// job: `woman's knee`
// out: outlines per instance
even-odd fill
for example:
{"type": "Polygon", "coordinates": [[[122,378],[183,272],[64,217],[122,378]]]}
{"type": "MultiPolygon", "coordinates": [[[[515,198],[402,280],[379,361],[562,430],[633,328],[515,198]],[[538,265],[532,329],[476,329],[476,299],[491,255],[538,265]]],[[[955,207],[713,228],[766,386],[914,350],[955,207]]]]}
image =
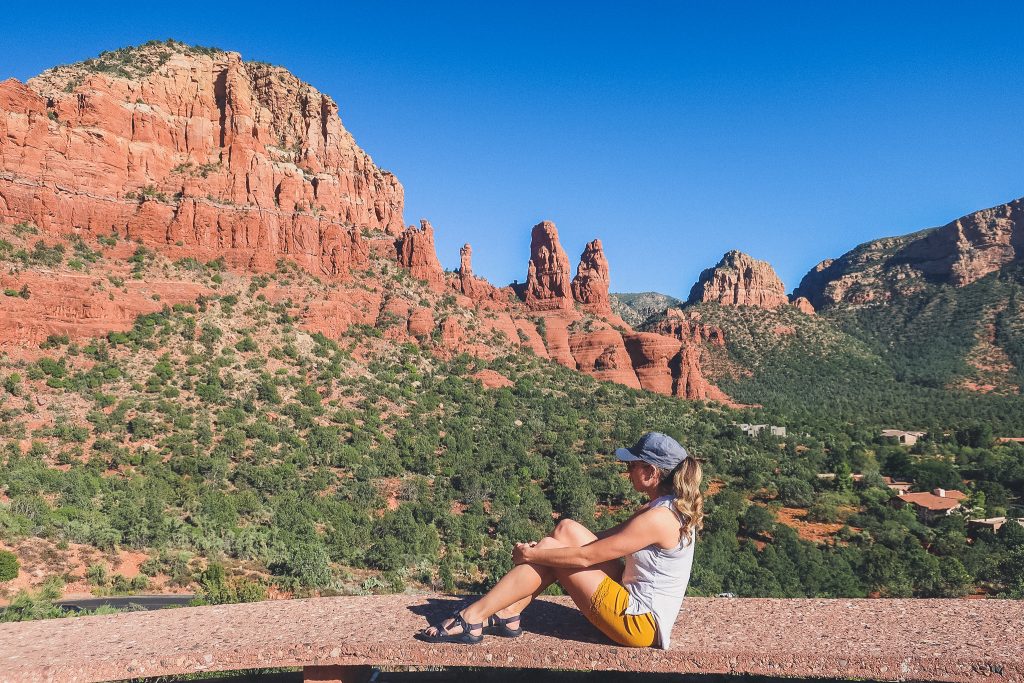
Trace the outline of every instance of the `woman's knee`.
{"type": "Polygon", "coordinates": [[[552,534],[553,537],[568,545],[574,545],[579,546],[587,544],[597,539],[596,535],[580,523],[568,518],[564,518],[558,522],[552,534]]]}
{"type": "Polygon", "coordinates": [[[536,547],[538,548],[542,548],[565,547],[567,544],[552,536],[547,536],[537,542],[536,547]]]}

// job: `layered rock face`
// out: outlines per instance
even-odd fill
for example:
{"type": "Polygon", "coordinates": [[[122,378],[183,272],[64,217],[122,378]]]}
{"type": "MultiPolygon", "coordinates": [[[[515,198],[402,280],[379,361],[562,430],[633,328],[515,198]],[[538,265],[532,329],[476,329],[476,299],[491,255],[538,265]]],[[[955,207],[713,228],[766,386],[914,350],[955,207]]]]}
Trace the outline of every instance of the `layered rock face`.
{"type": "Polygon", "coordinates": [[[531,253],[523,298],[528,308],[535,311],[558,310],[570,310],[574,309],[570,278],[570,266],[566,253],[560,244],[554,222],[544,221],[533,227],[531,238],[531,253]]]}
{"type": "Polygon", "coordinates": [[[608,263],[600,239],[595,239],[586,245],[577,268],[577,273],[571,284],[574,299],[580,303],[586,310],[598,315],[611,316],[612,311],[609,293],[610,276],[608,263]]]}
{"type": "Polygon", "coordinates": [[[863,305],[887,301],[896,296],[912,294],[920,290],[927,281],[963,287],[1024,258],[1024,198],[966,215],[944,226],[898,237],[885,238],[862,244],[838,258],[822,261],[804,276],[793,295],[807,298],[816,309],[837,305],[863,305]]]}
{"type": "Polygon", "coordinates": [[[645,328],[649,331],[674,338],[684,343],[694,344],[707,343],[721,347],[725,347],[725,336],[723,331],[719,326],[707,324],[701,321],[700,313],[695,311],[686,311],[676,308],[672,308],[665,311],[665,317],[652,323],[645,328]]]}
{"type": "Polygon", "coordinates": [[[619,332],[613,329],[605,329],[599,331],[574,335],[569,338],[569,350],[576,363],[576,368],[601,380],[617,382],[637,389],[642,388],[634,368],[630,356],[627,352],[623,337],[619,332]]]}
{"type": "Polygon", "coordinates": [[[194,283],[126,281],[123,288],[112,300],[107,292],[96,287],[96,277],[86,274],[57,277],[50,273],[44,274],[27,271],[15,275],[0,273],[0,289],[27,289],[31,298],[4,297],[0,305],[0,344],[38,345],[51,335],[68,335],[74,337],[102,336],[113,331],[130,330],[138,316],[159,311],[165,305],[194,302],[197,297],[210,294],[210,289],[194,283]]]}
{"type": "Polygon", "coordinates": [[[906,263],[927,276],[938,278],[958,287],[969,284],[1013,262],[1024,258],[1024,198],[1012,202],[966,215],[908,244],[897,252],[893,259],[894,263],[906,263]]]}
{"type": "Polygon", "coordinates": [[[748,255],[735,250],[726,253],[717,265],[702,272],[698,281],[692,288],[687,303],[710,302],[733,306],[745,305],[773,309],[788,303],[788,298],[783,284],[769,263],[754,259],[748,255]]]}
{"type": "Polygon", "coordinates": [[[49,232],[115,233],[150,245],[179,247],[200,258],[223,256],[232,264],[253,268],[271,267],[283,255],[318,274],[343,278],[351,267],[364,265],[366,252],[358,235],[363,228],[397,234],[402,230],[403,189],[393,175],[377,168],[342,125],[335,102],[279,67],[242,61],[237,53],[198,50],[177,44],[136,47],[130,57],[131,78],[109,75],[117,69],[98,70],[97,60],[50,70],[24,84],[12,79],[0,84],[0,220],[10,223],[27,221],[49,232]]]}

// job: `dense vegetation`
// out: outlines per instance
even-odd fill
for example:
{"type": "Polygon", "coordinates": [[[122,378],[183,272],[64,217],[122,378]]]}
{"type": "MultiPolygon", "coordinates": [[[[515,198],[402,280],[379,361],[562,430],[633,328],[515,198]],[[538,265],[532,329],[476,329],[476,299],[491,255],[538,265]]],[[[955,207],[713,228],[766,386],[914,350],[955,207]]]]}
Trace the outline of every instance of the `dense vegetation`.
{"type": "MultiPolygon", "coordinates": [[[[373,341],[374,329],[356,331],[344,344],[300,332],[281,320],[282,312],[253,298],[231,296],[140,318],[133,331],[79,347],[56,341],[49,355],[22,369],[23,376],[84,400],[88,427],[66,421],[27,435],[15,409],[6,408],[3,436],[8,439],[0,479],[11,502],[0,509],[0,531],[5,542],[32,535],[63,543],[144,549],[152,555],[143,572],[166,575],[179,584],[204,583],[210,562],[263,567],[266,579],[293,590],[400,590],[413,581],[448,590],[484,587],[510,566],[510,544],[549,532],[556,512],[600,527],[612,523],[638,502],[607,453],[651,427],[665,429],[709,460],[708,469],[728,486],[710,499],[708,525],[700,546],[692,588],[694,593],[734,592],[746,595],[957,595],[981,587],[1013,595],[1021,586],[1016,567],[1024,529],[1010,524],[1001,535],[967,544],[961,516],[931,527],[888,505],[889,490],[877,484],[854,490],[846,477],[850,471],[882,471],[955,486],[967,470],[992,513],[1005,511],[1024,486],[1021,447],[980,448],[933,442],[917,457],[874,443],[874,434],[852,431],[779,440],[746,438],[729,424],[736,418],[712,406],[686,403],[593,380],[529,356],[510,355],[488,364],[516,382],[513,388],[488,390],[468,375],[483,364],[464,356],[441,363],[410,343],[396,348],[381,341],[381,353],[365,370],[351,360],[354,344],[373,341]],[[825,546],[803,541],[771,515],[775,504],[809,508],[815,519],[850,523],[825,546]],[[820,471],[843,475],[835,482],[820,480],[820,471]],[[18,442],[35,437],[28,452],[18,442]],[[381,494],[394,494],[391,510],[381,494]],[[267,358],[280,364],[268,372],[267,358]]],[[[28,391],[24,378],[9,383],[16,395],[28,391]]],[[[109,577],[95,577],[97,586],[110,586],[109,577]]]]}
{"type": "MultiPolygon", "coordinates": [[[[727,343],[725,349],[709,348],[713,380],[734,399],[744,403],[764,405],[776,422],[828,432],[852,425],[875,428],[891,427],[939,432],[984,423],[1001,436],[1024,435],[1024,401],[1015,382],[1018,372],[999,381],[1015,385],[1006,391],[987,394],[957,389],[957,384],[968,372],[967,353],[978,343],[975,333],[996,301],[1022,301],[1020,283],[992,277],[960,290],[941,288],[930,299],[926,293],[880,306],[839,309],[809,317],[789,307],[773,311],[747,307],[738,308],[704,304],[692,308],[699,311],[704,322],[722,327],[727,343]]],[[[1008,354],[1021,357],[1023,318],[1019,303],[989,315],[1008,354]]]]}

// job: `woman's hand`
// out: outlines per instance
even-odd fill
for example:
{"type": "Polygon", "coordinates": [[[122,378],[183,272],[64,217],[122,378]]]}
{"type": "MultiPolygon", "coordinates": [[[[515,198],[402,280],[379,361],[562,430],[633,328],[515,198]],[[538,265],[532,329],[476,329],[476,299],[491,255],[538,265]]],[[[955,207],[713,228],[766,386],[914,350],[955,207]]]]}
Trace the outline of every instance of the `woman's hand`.
{"type": "Polygon", "coordinates": [[[518,565],[530,562],[529,553],[537,543],[535,540],[527,543],[516,543],[516,544],[513,550],[513,560],[515,565],[518,565]]]}

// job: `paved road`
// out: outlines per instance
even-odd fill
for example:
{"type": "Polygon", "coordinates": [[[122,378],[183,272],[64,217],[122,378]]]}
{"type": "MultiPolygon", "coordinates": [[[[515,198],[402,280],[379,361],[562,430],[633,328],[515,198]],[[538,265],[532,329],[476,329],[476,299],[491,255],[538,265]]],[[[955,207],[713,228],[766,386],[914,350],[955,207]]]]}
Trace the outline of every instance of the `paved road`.
{"type": "Polygon", "coordinates": [[[58,600],[56,604],[66,609],[77,611],[86,610],[93,610],[102,606],[109,606],[123,610],[131,604],[137,605],[147,610],[154,610],[178,606],[187,606],[195,596],[190,594],[173,594],[171,595],[143,595],[117,596],[77,599],[58,600]]]}

